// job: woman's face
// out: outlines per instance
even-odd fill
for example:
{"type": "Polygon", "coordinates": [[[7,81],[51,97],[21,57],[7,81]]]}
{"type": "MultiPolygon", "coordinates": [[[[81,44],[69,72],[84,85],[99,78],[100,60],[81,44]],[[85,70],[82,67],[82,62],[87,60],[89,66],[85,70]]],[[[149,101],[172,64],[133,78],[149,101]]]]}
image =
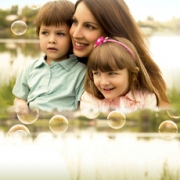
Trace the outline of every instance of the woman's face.
{"type": "Polygon", "coordinates": [[[104,31],[93,15],[87,7],[84,2],[81,2],[77,7],[77,8],[73,17],[73,22],[70,30],[70,34],[72,39],[73,46],[73,50],[74,54],[78,57],[88,57],[93,49],[95,42],[100,36],[106,36],[105,32],[104,31]]]}

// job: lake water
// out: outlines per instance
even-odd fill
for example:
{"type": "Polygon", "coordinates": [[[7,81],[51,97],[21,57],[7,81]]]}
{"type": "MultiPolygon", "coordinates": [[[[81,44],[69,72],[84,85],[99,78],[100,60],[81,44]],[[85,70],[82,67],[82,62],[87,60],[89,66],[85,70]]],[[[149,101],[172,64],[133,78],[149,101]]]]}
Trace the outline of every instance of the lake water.
{"type": "MultiPolygon", "coordinates": [[[[21,179],[30,180],[34,179],[43,180],[55,179],[70,180],[167,180],[171,179],[176,180],[180,180],[180,136],[179,132],[173,139],[163,139],[158,133],[133,133],[129,132],[117,131],[110,128],[103,132],[95,130],[95,128],[90,127],[84,130],[74,129],[70,128],[68,132],[65,132],[60,135],[44,132],[43,129],[39,129],[39,133],[24,139],[24,138],[15,139],[14,143],[7,134],[9,125],[5,133],[0,130],[0,179],[13,180],[21,179]]],[[[37,42],[19,42],[7,41],[9,42],[0,41],[0,86],[8,84],[12,78],[17,76],[26,63],[41,56],[42,54],[37,42]]],[[[160,67],[168,87],[169,88],[175,87],[180,89],[179,76],[180,78],[180,55],[179,51],[180,43],[180,36],[153,36],[149,38],[151,52],[154,59],[160,67]]],[[[31,131],[31,134],[36,133],[31,131]]]]}
{"type": "Polygon", "coordinates": [[[151,53],[153,57],[153,58],[155,61],[159,66],[162,71],[163,76],[167,84],[167,86],[168,88],[175,87],[178,89],[180,89],[180,84],[179,80],[180,74],[180,55],[179,51],[180,43],[180,36],[152,36],[149,38],[150,46],[151,53]]]}
{"type": "Polygon", "coordinates": [[[23,179],[30,180],[34,179],[41,180],[60,180],[58,179],[67,180],[145,180],[180,180],[180,146],[178,138],[167,140],[160,138],[158,133],[151,134],[141,133],[124,133],[92,132],[91,130],[68,133],[56,136],[51,134],[40,132],[34,139],[30,138],[25,144],[18,143],[16,145],[9,141],[8,137],[1,133],[0,134],[0,152],[1,156],[0,161],[0,179],[12,180],[23,179]]]}

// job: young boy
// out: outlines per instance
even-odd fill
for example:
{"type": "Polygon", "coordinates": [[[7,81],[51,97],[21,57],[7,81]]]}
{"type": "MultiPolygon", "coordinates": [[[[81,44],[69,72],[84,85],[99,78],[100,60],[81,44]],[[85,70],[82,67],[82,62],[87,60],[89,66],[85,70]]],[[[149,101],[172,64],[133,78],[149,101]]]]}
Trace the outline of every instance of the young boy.
{"type": "Polygon", "coordinates": [[[84,77],[86,70],[86,66],[78,61],[74,55],[70,54],[72,46],[69,31],[71,24],[73,14],[74,10],[74,4],[67,0],[62,0],[58,1],[52,1],[48,2],[41,7],[38,13],[36,21],[36,31],[40,41],[40,46],[42,51],[44,52],[45,56],[33,61],[27,64],[20,74],[17,80],[13,89],[13,93],[16,97],[14,101],[15,111],[20,111],[18,110],[24,109],[28,110],[29,107],[35,107],[43,111],[51,111],[55,110],[59,111],[68,110],[74,110],[78,108],[78,104],[83,90],[83,85],[84,77]]]}

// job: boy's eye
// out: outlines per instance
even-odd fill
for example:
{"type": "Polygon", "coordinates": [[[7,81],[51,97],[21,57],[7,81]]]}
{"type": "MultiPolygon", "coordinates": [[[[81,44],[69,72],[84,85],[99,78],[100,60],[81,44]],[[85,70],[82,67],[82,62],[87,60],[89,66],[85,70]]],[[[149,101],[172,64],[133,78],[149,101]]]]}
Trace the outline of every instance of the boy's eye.
{"type": "Polygon", "coordinates": [[[62,36],[66,35],[65,34],[60,32],[58,33],[57,34],[57,35],[62,36]]]}
{"type": "Polygon", "coordinates": [[[49,33],[45,31],[44,31],[43,31],[40,33],[45,35],[49,33]]]}

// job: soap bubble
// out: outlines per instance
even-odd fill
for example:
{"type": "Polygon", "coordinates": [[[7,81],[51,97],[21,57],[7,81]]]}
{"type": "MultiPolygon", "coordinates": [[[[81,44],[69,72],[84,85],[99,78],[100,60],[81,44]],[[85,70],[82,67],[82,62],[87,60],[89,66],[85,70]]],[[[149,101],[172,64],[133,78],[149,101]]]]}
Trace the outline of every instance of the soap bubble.
{"type": "Polygon", "coordinates": [[[166,120],[162,122],[159,127],[159,133],[162,138],[166,139],[170,139],[174,138],[178,131],[178,127],[177,127],[176,123],[172,122],[174,121],[168,120],[166,120]]]}
{"type": "Polygon", "coordinates": [[[61,134],[67,131],[68,127],[68,121],[64,116],[60,115],[56,115],[52,117],[49,122],[49,127],[52,132],[56,134],[61,134]]]}
{"type": "Polygon", "coordinates": [[[180,115],[177,115],[177,112],[174,110],[167,110],[167,114],[170,115],[168,116],[174,119],[179,119],[180,117],[180,115]]]}
{"type": "Polygon", "coordinates": [[[37,4],[33,4],[27,7],[31,8],[29,9],[36,10],[40,8],[40,5],[37,4]]]}
{"type": "Polygon", "coordinates": [[[11,31],[16,35],[22,35],[26,32],[27,28],[27,26],[25,22],[21,20],[16,20],[18,21],[13,22],[11,26],[11,31]]]}
{"type": "Polygon", "coordinates": [[[52,145],[53,145],[54,137],[53,139],[52,133],[48,133],[44,132],[39,134],[38,135],[36,138],[34,143],[39,146],[48,146],[48,147],[52,145]]]}
{"type": "Polygon", "coordinates": [[[16,124],[18,125],[14,125],[13,128],[12,126],[8,132],[8,137],[11,143],[13,143],[15,145],[21,145],[27,143],[28,137],[30,136],[30,132],[28,128],[25,126],[20,124],[16,124]]]}
{"type": "Polygon", "coordinates": [[[19,109],[15,112],[17,112],[17,116],[20,122],[24,123],[25,124],[31,124],[33,123],[38,119],[39,115],[39,110],[37,108],[33,107],[34,108],[28,108],[30,109],[24,108],[17,108],[19,109]]]}
{"type": "Polygon", "coordinates": [[[118,129],[123,127],[126,121],[126,116],[124,115],[125,114],[119,111],[112,111],[108,114],[107,118],[107,122],[110,127],[114,129],[118,129]]]}
{"type": "Polygon", "coordinates": [[[94,119],[97,118],[100,113],[99,109],[95,106],[93,104],[81,102],[83,103],[83,108],[81,108],[81,111],[82,115],[90,119],[94,119]]]}

